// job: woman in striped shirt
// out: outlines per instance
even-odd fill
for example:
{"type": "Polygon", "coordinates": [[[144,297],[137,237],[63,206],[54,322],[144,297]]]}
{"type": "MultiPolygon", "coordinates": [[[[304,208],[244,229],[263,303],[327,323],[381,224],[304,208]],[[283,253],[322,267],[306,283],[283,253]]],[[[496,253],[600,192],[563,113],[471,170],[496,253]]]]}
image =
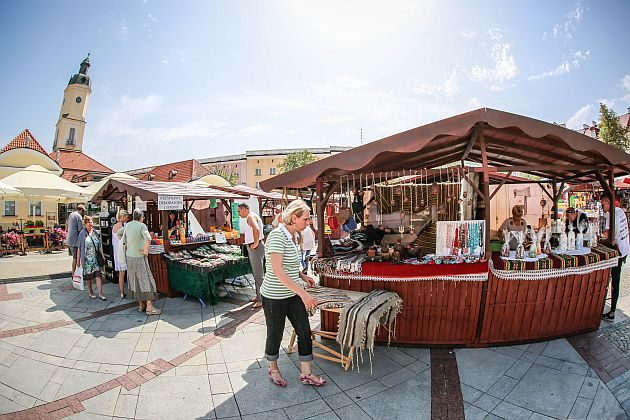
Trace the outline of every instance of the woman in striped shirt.
{"type": "Polygon", "coordinates": [[[262,301],[267,327],[267,334],[265,350],[265,356],[269,363],[269,375],[274,384],[284,387],[286,383],[279,371],[277,363],[286,317],[290,321],[297,335],[299,357],[301,364],[301,374],[299,379],[303,384],[321,386],[326,383],[324,378],[314,375],[311,370],[311,361],[313,360],[311,330],[306,309],[316,309],[315,300],[300,283],[301,279],[310,286],[314,286],[314,280],[302,273],[299,246],[295,239],[298,234],[305,229],[309,221],[309,208],[303,200],[295,200],[289,204],[282,215],[282,223],[268,235],[265,251],[266,261],[266,271],[261,289],[262,301]]]}

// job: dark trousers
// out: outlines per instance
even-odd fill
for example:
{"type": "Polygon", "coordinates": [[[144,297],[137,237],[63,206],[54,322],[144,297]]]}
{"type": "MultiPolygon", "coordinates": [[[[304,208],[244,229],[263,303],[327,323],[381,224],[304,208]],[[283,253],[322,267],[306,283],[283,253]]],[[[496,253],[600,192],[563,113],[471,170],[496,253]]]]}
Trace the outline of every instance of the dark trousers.
{"type": "Polygon", "coordinates": [[[283,299],[270,299],[263,296],[262,303],[266,321],[267,329],[267,335],[265,349],[265,356],[268,361],[276,361],[279,356],[279,351],[283,336],[286,318],[288,318],[295,331],[297,336],[299,361],[308,361],[313,360],[311,331],[307,312],[303,303],[300,297],[296,295],[292,297],[283,299]]]}
{"type": "Polygon", "coordinates": [[[612,297],[611,304],[611,312],[614,312],[616,309],[617,303],[619,296],[620,281],[621,277],[622,265],[625,263],[627,255],[619,258],[617,266],[611,269],[611,278],[612,276],[611,285],[611,293],[612,297]]]}

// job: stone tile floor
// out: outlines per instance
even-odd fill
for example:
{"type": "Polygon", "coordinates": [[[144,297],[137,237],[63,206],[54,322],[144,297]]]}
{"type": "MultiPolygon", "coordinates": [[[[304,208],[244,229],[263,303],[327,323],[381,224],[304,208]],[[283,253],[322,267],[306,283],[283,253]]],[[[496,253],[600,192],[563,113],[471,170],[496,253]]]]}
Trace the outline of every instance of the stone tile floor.
{"type": "MultiPolygon", "coordinates": [[[[295,355],[282,353],[279,363],[288,384],[287,388],[277,388],[269,381],[262,356],[265,338],[264,316],[243,304],[251,290],[229,288],[232,297],[206,309],[194,301],[178,298],[161,300],[156,304],[164,310],[160,317],[147,317],[126,300],[116,299],[116,286],[108,283],[104,288],[110,299],[105,302],[89,299],[86,294],[67,287],[69,280],[48,280],[7,285],[6,295],[13,294],[21,297],[0,301],[0,414],[20,412],[22,417],[129,418],[225,418],[264,419],[287,418],[351,419],[388,418],[413,419],[430,418],[432,413],[431,349],[376,347],[371,364],[367,353],[354,371],[345,372],[337,363],[316,359],[315,370],[323,372],[329,383],[321,388],[306,387],[297,380],[299,364],[295,355]]],[[[451,350],[457,369],[465,418],[563,418],[624,419],[630,412],[630,372],[626,372],[604,381],[567,339],[498,348],[451,350]]],[[[624,321],[620,316],[616,328],[623,331],[624,321]]],[[[287,327],[284,342],[285,347],[291,330],[287,327]]],[[[318,325],[318,316],[312,319],[313,327],[318,325]]]]}

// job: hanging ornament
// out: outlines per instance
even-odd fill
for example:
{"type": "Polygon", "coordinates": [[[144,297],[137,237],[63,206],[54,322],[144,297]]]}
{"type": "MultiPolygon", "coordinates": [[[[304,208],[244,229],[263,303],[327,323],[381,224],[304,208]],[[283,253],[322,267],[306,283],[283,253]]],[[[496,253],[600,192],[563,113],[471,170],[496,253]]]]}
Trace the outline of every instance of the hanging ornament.
{"type": "Polygon", "coordinates": [[[467,190],[466,192],[465,190],[462,195],[463,195],[463,198],[467,198],[468,194],[467,190]]]}
{"type": "Polygon", "coordinates": [[[543,207],[545,207],[547,202],[546,201],[544,198],[542,199],[541,199],[540,203],[541,207],[545,208],[543,207]]]}
{"type": "Polygon", "coordinates": [[[468,203],[467,201],[468,206],[472,206],[472,199],[468,199],[468,203]]]}

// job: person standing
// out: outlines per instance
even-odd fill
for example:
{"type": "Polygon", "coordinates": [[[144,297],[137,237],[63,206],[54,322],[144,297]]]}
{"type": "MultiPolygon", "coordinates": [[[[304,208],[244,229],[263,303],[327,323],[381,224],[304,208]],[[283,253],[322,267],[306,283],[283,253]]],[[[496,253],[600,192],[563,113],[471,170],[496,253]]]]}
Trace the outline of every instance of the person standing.
{"type": "Polygon", "coordinates": [[[314,231],[312,219],[309,219],[309,223],[306,227],[302,232],[302,260],[303,274],[307,275],[308,269],[308,263],[307,258],[315,247],[315,240],[316,232],[314,231]]]}
{"type": "Polygon", "coordinates": [[[80,233],[83,229],[83,217],[85,214],[85,207],[83,204],[79,204],[75,211],[71,212],[67,219],[66,228],[67,233],[66,242],[70,253],[72,257],[72,274],[76,270],[77,264],[77,258],[78,238],[80,233]]]}
{"type": "Polygon", "coordinates": [[[265,348],[265,356],[269,363],[269,377],[275,385],[285,387],[286,383],[279,370],[277,362],[286,319],[288,318],[297,335],[299,357],[301,368],[299,379],[304,385],[323,386],[327,380],[312,373],[311,364],[313,359],[311,331],[307,311],[316,309],[315,299],[299,284],[303,281],[314,287],[315,281],[301,272],[299,246],[295,239],[296,235],[307,227],[309,216],[309,208],[303,200],[293,200],[283,213],[283,224],[269,233],[266,244],[266,271],[261,289],[262,302],[267,328],[267,334],[265,348]]]}
{"type": "Polygon", "coordinates": [[[78,267],[83,267],[83,279],[86,283],[89,297],[95,299],[96,297],[93,292],[92,281],[94,278],[98,290],[100,299],[107,300],[103,293],[102,282],[101,268],[97,254],[103,256],[101,261],[105,261],[101,240],[93,228],[93,217],[85,215],[83,219],[84,228],[79,235],[78,240],[77,259],[78,267]]]}
{"type": "Polygon", "coordinates": [[[118,282],[121,299],[125,297],[124,288],[125,275],[127,268],[126,263],[126,259],[124,255],[119,255],[118,246],[119,241],[125,239],[118,239],[117,233],[129,220],[129,216],[127,211],[121,209],[118,214],[117,219],[117,223],[113,226],[112,231],[113,232],[112,239],[114,262],[114,268],[118,273],[118,282]]]}
{"type": "Polygon", "coordinates": [[[240,218],[245,220],[246,223],[243,224],[244,237],[244,242],[247,248],[249,260],[252,268],[252,272],[255,282],[256,296],[251,301],[255,302],[253,307],[258,308],[262,306],[261,299],[260,290],[263,280],[264,272],[263,261],[265,254],[265,249],[262,238],[263,227],[263,223],[260,217],[256,214],[250,211],[248,204],[242,203],[238,205],[238,211],[240,218]]]}
{"type": "MultiPolygon", "coordinates": [[[[614,243],[619,253],[618,266],[611,268],[611,304],[610,311],[602,315],[602,319],[609,321],[614,321],[617,303],[619,296],[619,292],[622,267],[630,250],[630,246],[628,222],[624,210],[615,205],[615,222],[614,243]]],[[[611,241],[610,226],[610,213],[612,200],[610,196],[606,195],[601,199],[603,209],[606,214],[605,219],[605,229],[604,238],[611,241]]]]}
{"type": "Polygon", "coordinates": [[[125,233],[126,249],[126,259],[129,297],[138,302],[139,306],[138,308],[139,312],[146,311],[146,315],[159,315],[162,311],[154,307],[153,302],[159,298],[156,288],[155,281],[151,272],[148,261],[148,256],[151,238],[147,227],[143,222],[144,216],[143,211],[136,209],[133,212],[133,220],[118,230],[117,235],[120,240],[125,233]]]}

